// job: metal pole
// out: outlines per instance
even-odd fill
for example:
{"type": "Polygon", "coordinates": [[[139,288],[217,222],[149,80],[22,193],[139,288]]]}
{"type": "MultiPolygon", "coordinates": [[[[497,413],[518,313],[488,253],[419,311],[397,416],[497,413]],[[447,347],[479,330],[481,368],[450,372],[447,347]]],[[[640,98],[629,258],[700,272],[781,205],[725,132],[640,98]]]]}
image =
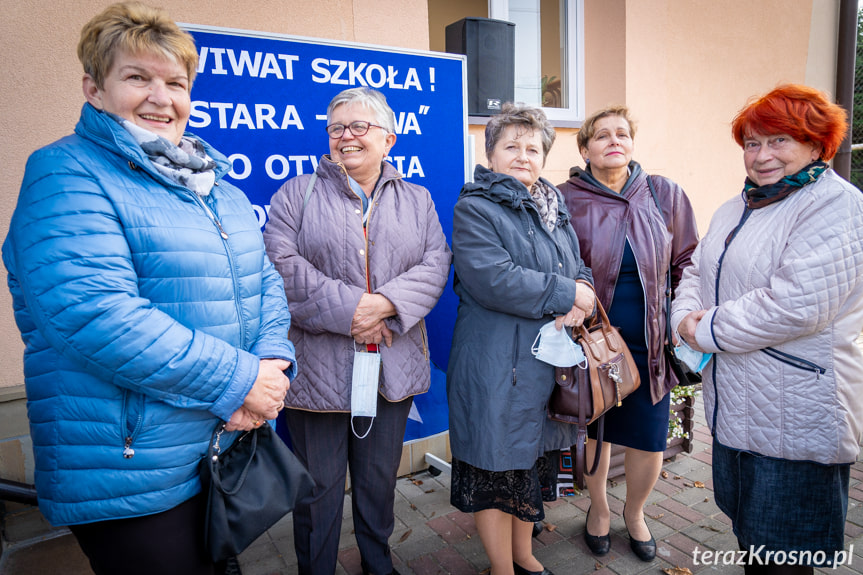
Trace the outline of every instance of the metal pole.
{"type": "Polygon", "coordinates": [[[32,505],[38,505],[36,490],[34,486],[9,480],[0,479],[0,500],[11,501],[32,505]]]}
{"type": "MultiPolygon", "coordinates": [[[[857,16],[858,0],[840,0],[839,28],[838,41],[836,96],[836,103],[846,109],[850,123],[853,118],[853,109],[855,65],[857,32],[857,16]]],[[[833,169],[846,180],[850,180],[851,160],[851,128],[842,143],[833,161],[833,169]]]]}

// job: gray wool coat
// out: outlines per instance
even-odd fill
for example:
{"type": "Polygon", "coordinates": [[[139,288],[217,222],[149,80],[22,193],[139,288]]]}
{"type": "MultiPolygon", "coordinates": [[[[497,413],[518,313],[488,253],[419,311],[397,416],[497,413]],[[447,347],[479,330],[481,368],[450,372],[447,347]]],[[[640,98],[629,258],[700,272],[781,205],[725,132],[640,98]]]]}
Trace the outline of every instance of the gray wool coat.
{"type": "Polygon", "coordinates": [[[317,168],[318,179],[304,207],[305,192],[311,176],[300,176],[285,183],[273,196],[264,238],[269,256],[283,278],[292,320],[290,336],[294,342],[300,370],[286,396],[287,407],[324,412],[350,412],[350,394],[355,345],[349,329],[357,306],[366,290],[367,274],[372,292],[382,294],[394,304],[398,315],[384,321],[394,334],[392,347],[380,346],[383,363],[379,391],[388,401],[397,401],[427,391],[430,383],[429,353],[424,318],[437,302],[447,282],[452,257],[431,197],[427,189],[405,181],[393,166],[385,162],[371,202],[365,238],[362,222],[362,202],[349,185],[344,167],[324,155],[317,168]]]}
{"type": "MultiPolygon", "coordinates": [[[[577,279],[592,283],[591,273],[580,257],[579,245],[563,197],[559,194],[558,222],[552,233],[540,220],[539,212],[526,187],[513,178],[477,165],[474,183],[466,183],[454,208],[453,245],[455,275],[454,288],[460,299],[448,369],[447,386],[450,415],[450,438],[453,457],[479,468],[494,471],[531,468],[540,454],[550,449],[569,448],[575,439],[575,427],[547,419],[547,403],[554,384],[552,366],[534,358],[530,349],[541,326],[573,308],[577,279]]],[[[541,180],[544,184],[556,190],[549,182],[541,180]]]]}

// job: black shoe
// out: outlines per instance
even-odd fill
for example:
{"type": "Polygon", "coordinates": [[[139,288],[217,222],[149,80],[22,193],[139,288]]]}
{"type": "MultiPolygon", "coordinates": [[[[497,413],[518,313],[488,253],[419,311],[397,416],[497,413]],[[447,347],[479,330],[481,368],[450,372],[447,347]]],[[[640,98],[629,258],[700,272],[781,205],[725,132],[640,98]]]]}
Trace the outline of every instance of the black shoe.
{"type": "MultiPolygon", "coordinates": [[[[362,571],[363,575],[370,575],[371,572],[368,569],[364,564],[361,564],[362,571]]],[[[393,568],[389,575],[400,575],[400,573],[394,568],[393,568]]]]}
{"type": "Polygon", "coordinates": [[[592,554],[596,556],[605,556],[609,551],[611,542],[609,532],[601,536],[596,536],[589,534],[587,526],[587,518],[589,518],[590,506],[587,513],[585,528],[584,538],[587,545],[592,554]]]}
{"type": "MultiPolygon", "coordinates": [[[[656,556],[656,543],[654,538],[652,535],[648,541],[638,541],[632,537],[627,526],[627,532],[630,542],[630,546],[635,555],[641,560],[645,562],[652,562],[656,556]]],[[[624,522],[626,525],[625,514],[625,506],[624,509],[624,522]]]]}
{"type": "Polygon", "coordinates": [[[541,571],[530,571],[522,567],[515,562],[513,562],[514,575],[554,575],[552,572],[545,568],[541,571]]]}
{"type": "Polygon", "coordinates": [[[215,572],[221,575],[242,575],[238,559],[235,555],[220,562],[217,562],[215,566],[215,572]]]}

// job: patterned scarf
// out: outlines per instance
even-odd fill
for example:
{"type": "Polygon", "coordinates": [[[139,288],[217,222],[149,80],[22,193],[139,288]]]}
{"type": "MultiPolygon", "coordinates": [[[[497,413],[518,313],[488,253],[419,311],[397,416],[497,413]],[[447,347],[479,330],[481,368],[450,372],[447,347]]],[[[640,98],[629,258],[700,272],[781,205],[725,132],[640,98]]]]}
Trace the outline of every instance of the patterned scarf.
{"type": "Polygon", "coordinates": [[[130,133],[160,173],[173,182],[191,190],[200,196],[208,196],[215,182],[215,172],[216,162],[206,154],[200,141],[183,136],[179,145],[175,145],[166,139],[114,114],[107,113],[130,133]]]}
{"type": "Polygon", "coordinates": [[[558,213],[558,202],[557,189],[547,186],[538,180],[530,189],[530,194],[537,206],[542,222],[545,224],[549,231],[553,231],[557,221],[558,213]]]}
{"type": "Polygon", "coordinates": [[[810,164],[795,174],[783,177],[778,182],[760,187],[747,177],[745,183],[743,191],[747,199],[747,207],[751,209],[761,208],[783,199],[804,186],[817,180],[829,166],[824,162],[819,160],[810,164]]]}

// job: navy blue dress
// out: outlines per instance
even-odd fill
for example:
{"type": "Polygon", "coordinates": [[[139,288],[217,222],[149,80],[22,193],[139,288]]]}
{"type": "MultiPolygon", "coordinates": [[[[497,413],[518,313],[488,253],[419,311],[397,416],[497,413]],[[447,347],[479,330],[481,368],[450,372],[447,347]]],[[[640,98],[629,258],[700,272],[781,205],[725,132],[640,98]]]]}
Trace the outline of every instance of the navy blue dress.
{"type": "MultiPolygon", "coordinates": [[[[627,239],[619,273],[615,286],[613,300],[607,311],[611,325],[617,327],[628,346],[639,371],[641,383],[636,391],[624,399],[621,406],[610,409],[605,415],[604,441],[645,451],[656,452],[666,451],[670,405],[670,393],[654,406],[652,402],[648,369],[648,356],[645,335],[645,297],[634,255],[627,239]]],[[[588,430],[590,438],[596,439],[596,424],[592,424],[588,430]]]]}

